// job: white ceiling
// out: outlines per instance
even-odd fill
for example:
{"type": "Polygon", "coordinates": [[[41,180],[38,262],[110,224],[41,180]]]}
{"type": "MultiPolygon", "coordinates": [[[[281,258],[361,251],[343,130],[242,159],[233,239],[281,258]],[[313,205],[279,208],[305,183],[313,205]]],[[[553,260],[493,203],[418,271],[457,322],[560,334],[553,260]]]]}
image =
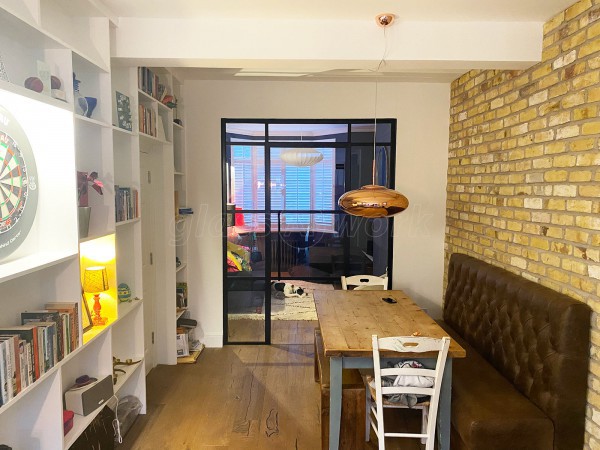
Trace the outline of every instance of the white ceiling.
{"type": "Polygon", "coordinates": [[[126,64],[177,67],[177,76],[183,79],[244,80],[371,80],[375,77],[392,81],[449,81],[468,70],[477,68],[517,69],[527,67],[539,60],[541,53],[541,24],[573,4],[574,0],[262,0],[95,0],[103,3],[114,15],[117,30],[113,56],[126,64]],[[388,12],[396,16],[396,21],[385,33],[375,25],[375,15],[388,12]],[[383,54],[387,54],[384,65],[377,64],[383,54]],[[159,22],[165,30],[157,30],[159,22]]]}
{"type": "Polygon", "coordinates": [[[400,20],[423,21],[523,21],[543,22],[575,2],[573,0],[402,0],[256,0],[252,1],[244,0],[103,0],[116,17],[190,18],[211,17],[222,19],[228,17],[235,18],[319,20],[336,18],[348,20],[361,20],[374,18],[378,13],[394,13],[400,20]]]}

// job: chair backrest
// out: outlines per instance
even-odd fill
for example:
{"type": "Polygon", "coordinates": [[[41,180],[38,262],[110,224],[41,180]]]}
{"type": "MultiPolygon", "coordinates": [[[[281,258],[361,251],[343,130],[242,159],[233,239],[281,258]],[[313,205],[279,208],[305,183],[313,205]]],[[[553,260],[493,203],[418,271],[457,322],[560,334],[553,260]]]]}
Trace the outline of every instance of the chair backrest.
{"type": "Polygon", "coordinates": [[[341,282],[343,290],[348,290],[348,286],[355,286],[353,290],[388,290],[388,278],[371,275],[356,275],[354,276],[348,276],[350,277],[341,276],[341,282]]]}
{"type": "MultiPolygon", "coordinates": [[[[417,337],[407,336],[380,338],[373,334],[372,339],[375,385],[377,410],[381,417],[377,419],[382,423],[383,417],[382,413],[383,395],[402,394],[410,394],[420,396],[430,396],[429,405],[430,411],[427,426],[427,436],[433,436],[436,424],[436,419],[442,380],[450,342],[450,337],[439,339],[424,337],[417,337]],[[424,368],[381,368],[380,350],[386,350],[407,353],[405,352],[416,353],[415,358],[419,358],[418,353],[437,352],[436,366],[432,369],[424,368]],[[383,387],[381,376],[404,376],[406,380],[416,380],[411,377],[431,377],[432,387],[419,387],[419,383],[383,387]]],[[[384,438],[382,433],[380,439],[384,438]]]]}

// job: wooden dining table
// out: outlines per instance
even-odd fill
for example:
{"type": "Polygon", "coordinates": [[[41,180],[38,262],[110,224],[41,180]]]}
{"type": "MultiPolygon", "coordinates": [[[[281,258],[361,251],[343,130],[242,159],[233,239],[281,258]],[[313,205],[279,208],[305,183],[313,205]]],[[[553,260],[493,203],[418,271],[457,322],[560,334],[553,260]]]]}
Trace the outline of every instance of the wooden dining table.
{"type": "MultiPolygon", "coordinates": [[[[398,290],[336,290],[334,291],[314,291],[314,297],[323,343],[325,357],[330,357],[330,406],[329,449],[338,449],[339,445],[342,402],[342,368],[372,368],[372,334],[381,337],[418,335],[426,337],[441,338],[448,335],[430,316],[403,292],[398,290]],[[383,298],[392,298],[396,303],[386,302],[383,298]]],[[[448,450],[450,445],[450,429],[452,370],[452,359],[466,357],[466,351],[452,339],[450,346],[444,372],[439,403],[437,437],[440,450],[448,450]]],[[[406,353],[386,352],[381,355],[391,361],[406,358],[420,361],[425,367],[435,367],[437,354],[420,353],[418,358],[415,353],[406,353]]]]}

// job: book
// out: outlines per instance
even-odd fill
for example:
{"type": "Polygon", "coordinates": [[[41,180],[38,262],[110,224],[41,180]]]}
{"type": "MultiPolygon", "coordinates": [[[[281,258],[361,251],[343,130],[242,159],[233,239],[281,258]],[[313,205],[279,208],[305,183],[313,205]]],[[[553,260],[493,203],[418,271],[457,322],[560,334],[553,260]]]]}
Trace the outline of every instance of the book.
{"type": "Polygon", "coordinates": [[[31,381],[29,385],[41,377],[40,368],[38,335],[38,331],[36,326],[29,324],[26,325],[6,327],[0,328],[0,335],[18,335],[22,339],[27,342],[29,365],[31,369],[31,381]]]}
{"type": "Polygon", "coordinates": [[[130,100],[128,96],[116,91],[116,99],[117,121],[117,126],[122,129],[132,131],[132,122],[130,106],[130,100]]]}
{"type": "Polygon", "coordinates": [[[4,405],[9,402],[8,373],[8,366],[6,350],[6,346],[4,342],[0,342],[0,404],[4,405]]]}
{"type": "Polygon", "coordinates": [[[42,343],[38,346],[40,353],[40,372],[43,368],[43,373],[47,372],[57,363],[57,353],[56,351],[57,343],[56,322],[28,322],[28,324],[36,326],[38,330],[38,343],[42,343]]]}
{"type": "Polygon", "coordinates": [[[56,340],[57,344],[53,350],[53,365],[64,358],[66,353],[63,344],[63,335],[65,331],[63,328],[63,322],[58,311],[54,311],[46,309],[44,310],[26,311],[21,313],[21,323],[24,325],[30,322],[52,322],[56,325],[55,330],[57,335],[56,340]]]}
{"type": "Polygon", "coordinates": [[[52,311],[57,311],[61,313],[66,313],[69,315],[70,329],[68,334],[70,342],[70,349],[69,353],[79,347],[79,339],[80,335],[79,328],[79,302],[54,302],[45,304],[45,309],[52,311]]]}
{"type": "Polygon", "coordinates": [[[21,391],[21,373],[19,353],[19,337],[14,335],[0,335],[0,339],[6,346],[7,352],[9,356],[8,364],[9,370],[7,371],[12,383],[12,398],[21,391]]]}

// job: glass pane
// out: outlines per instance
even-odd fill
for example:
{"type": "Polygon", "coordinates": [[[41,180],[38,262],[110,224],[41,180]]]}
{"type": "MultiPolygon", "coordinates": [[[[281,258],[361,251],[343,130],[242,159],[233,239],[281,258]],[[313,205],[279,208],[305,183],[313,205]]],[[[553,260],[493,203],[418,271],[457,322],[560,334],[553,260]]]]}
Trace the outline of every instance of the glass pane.
{"type": "Polygon", "coordinates": [[[388,262],[389,232],[389,225],[390,223],[388,219],[369,219],[347,215],[345,220],[341,232],[347,238],[347,249],[343,254],[344,274],[349,275],[367,274],[376,275],[383,275],[386,271],[388,262]]]}
{"type": "MultiPolygon", "coordinates": [[[[232,145],[227,147],[226,158],[227,163],[226,172],[227,198],[231,208],[238,210],[265,210],[265,190],[264,147],[253,145],[232,145]]],[[[243,214],[244,227],[255,227],[261,224],[264,228],[264,216],[247,214],[243,214]]]]}
{"type": "Polygon", "coordinates": [[[268,124],[269,136],[269,141],[274,142],[279,142],[283,141],[290,142],[300,142],[304,141],[309,142],[320,141],[325,139],[334,142],[348,142],[348,124],[326,124],[322,123],[316,124],[292,123],[287,123],[283,124],[268,124]]]}
{"type": "Polygon", "coordinates": [[[263,123],[232,123],[230,122],[226,124],[226,141],[229,142],[251,141],[264,142],[265,140],[265,131],[266,125],[263,123]]]}
{"type": "Polygon", "coordinates": [[[228,276],[226,284],[226,293],[228,318],[228,334],[227,338],[229,343],[236,342],[265,342],[265,279],[237,278],[234,276],[228,276]]]}
{"type": "Polygon", "coordinates": [[[265,247],[267,241],[264,231],[264,214],[234,213],[235,218],[229,222],[236,224],[227,228],[227,247],[226,251],[227,269],[225,284],[225,293],[227,305],[228,335],[228,342],[263,342],[265,338],[265,292],[266,286],[265,273],[265,247]]]}
{"type": "MultiPolygon", "coordinates": [[[[374,138],[374,122],[368,123],[357,123],[351,125],[351,139],[352,143],[372,143],[374,138]]],[[[390,123],[382,122],[377,121],[377,130],[376,137],[378,143],[391,143],[391,134],[392,128],[390,123]]]]}
{"type": "MultiPolygon", "coordinates": [[[[297,210],[321,210],[330,211],[336,209],[336,193],[339,197],[339,189],[336,189],[336,153],[345,153],[333,148],[315,148],[324,157],[321,161],[311,166],[295,166],[287,163],[281,158],[281,154],[294,149],[278,148],[271,148],[271,207],[274,211],[297,210]]],[[[289,215],[288,225],[292,223],[303,224],[309,223],[309,215],[299,214],[289,215]]],[[[275,213],[271,221],[276,222],[275,213]]]]}

